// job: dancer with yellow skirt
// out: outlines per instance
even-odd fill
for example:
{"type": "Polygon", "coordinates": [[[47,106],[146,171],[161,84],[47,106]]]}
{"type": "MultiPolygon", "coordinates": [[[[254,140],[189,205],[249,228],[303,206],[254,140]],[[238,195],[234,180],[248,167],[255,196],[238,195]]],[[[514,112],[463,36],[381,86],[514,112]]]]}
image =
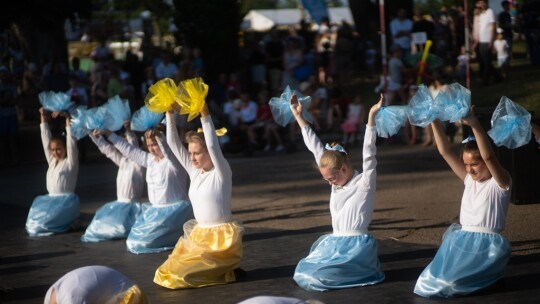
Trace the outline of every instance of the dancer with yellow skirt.
{"type": "MultiPolygon", "coordinates": [[[[188,172],[191,182],[188,194],[193,206],[195,220],[190,220],[184,224],[184,234],[178,241],[174,250],[167,260],[155,272],[154,283],[170,289],[195,288],[232,282],[236,281],[235,270],[238,266],[243,255],[242,239],[244,231],[243,227],[239,222],[232,220],[231,204],[232,190],[232,172],[228,162],[222,153],[214,125],[207,106],[204,102],[205,93],[186,102],[178,102],[167,111],[167,141],[176,157],[188,172]],[[177,109],[180,114],[190,114],[191,120],[195,111],[201,113],[202,132],[188,131],[184,137],[188,145],[187,150],[180,140],[176,126],[173,108],[177,109]]],[[[207,87],[199,77],[180,83],[179,91],[190,87],[186,85],[200,84],[207,93],[207,87]]]]}

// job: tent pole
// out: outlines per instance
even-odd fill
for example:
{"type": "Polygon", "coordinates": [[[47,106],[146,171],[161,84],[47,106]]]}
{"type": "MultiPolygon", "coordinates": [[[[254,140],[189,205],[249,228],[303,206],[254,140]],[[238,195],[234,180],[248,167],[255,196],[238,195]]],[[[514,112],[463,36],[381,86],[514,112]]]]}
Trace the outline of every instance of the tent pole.
{"type": "Polygon", "coordinates": [[[384,6],[385,8],[384,0],[379,0],[380,25],[381,47],[382,70],[383,74],[383,85],[382,92],[386,92],[387,82],[387,76],[388,72],[387,61],[386,36],[385,17],[385,11],[384,6]]]}

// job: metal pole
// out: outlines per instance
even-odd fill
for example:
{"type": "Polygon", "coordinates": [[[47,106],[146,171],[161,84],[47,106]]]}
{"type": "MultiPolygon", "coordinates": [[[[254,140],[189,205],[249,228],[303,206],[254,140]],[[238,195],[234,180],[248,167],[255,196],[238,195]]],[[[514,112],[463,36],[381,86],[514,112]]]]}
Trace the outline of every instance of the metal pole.
{"type": "Polygon", "coordinates": [[[471,56],[469,33],[468,2],[468,0],[464,0],[464,19],[465,27],[464,25],[465,37],[465,47],[467,56],[466,67],[466,86],[470,91],[470,54],[471,56]]]}
{"type": "Polygon", "coordinates": [[[384,0],[379,0],[380,25],[381,47],[381,53],[383,76],[383,87],[382,92],[386,92],[387,82],[386,80],[387,78],[388,71],[387,62],[386,35],[385,20],[384,0]]]}

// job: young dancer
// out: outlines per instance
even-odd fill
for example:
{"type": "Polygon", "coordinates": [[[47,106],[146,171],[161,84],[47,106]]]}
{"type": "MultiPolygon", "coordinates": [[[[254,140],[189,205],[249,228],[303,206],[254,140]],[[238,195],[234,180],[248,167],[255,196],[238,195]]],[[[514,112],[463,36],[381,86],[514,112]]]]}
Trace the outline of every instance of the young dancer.
{"type": "Polygon", "coordinates": [[[26,230],[30,236],[44,236],[67,231],[71,225],[79,216],[79,197],[74,192],[77,181],[79,164],[76,140],[71,133],[69,113],[61,112],[53,112],[51,117],[56,118],[62,115],[66,120],[66,139],[59,137],[53,137],[48,122],[48,116],[47,111],[43,108],[39,109],[41,120],[40,128],[42,142],[47,162],[49,166],[46,177],[46,182],[48,194],[39,196],[35,198],[28,214],[26,225],[26,230]]]}
{"type": "Polygon", "coordinates": [[[114,303],[137,304],[145,304],[149,302],[146,296],[139,286],[130,281],[126,276],[114,269],[104,266],[95,265],[78,268],[67,273],[55,282],[47,291],[44,301],[45,304],[80,303],[114,303]]]}
{"type": "Polygon", "coordinates": [[[323,291],[331,289],[348,288],[376,284],[384,280],[384,274],[380,269],[380,265],[377,255],[377,245],[375,239],[367,230],[372,218],[375,201],[376,177],[376,142],[375,115],[382,105],[383,99],[382,93],[379,102],[372,106],[369,112],[363,147],[363,172],[361,173],[352,168],[347,152],[340,144],[334,144],[324,146],[311,128],[302,117],[302,106],[298,101],[296,95],[291,96],[291,109],[301,129],[305,144],[314,155],[321,174],[326,181],[331,185],[330,206],[332,221],[333,233],[321,236],[313,245],[308,256],[300,261],[295,270],[294,279],[301,287],[307,290],[323,291]]]}
{"type": "MultiPolygon", "coordinates": [[[[141,198],[144,188],[144,168],[123,155],[96,130],[88,135],[103,154],[113,161],[118,167],[118,172],[116,180],[117,192],[117,200],[106,204],[98,209],[92,221],[81,238],[83,242],[96,242],[113,239],[127,238],[133,224],[142,211],[141,198]]],[[[135,147],[139,147],[138,141],[135,135],[130,128],[130,120],[123,124],[125,128],[125,138],[129,144],[135,147]]]]}
{"type": "Polygon", "coordinates": [[[472,128],[475,139],[464,143],[461,156],[453,153],[449,140],[446,136],[441,122],[437,119],[432,123],[436,145],[440,153],[453,171],[464,183],[465,187],[461,203],[460,218],[460,224],[452,224],[443,236],[442,243],[433,260],[422,273],[418,279],[413,292],[424,297],[449,297],[468,294],[489,286],[503,277],[505,267],[510,257],[511,247],[507,239],[499,233],[505,228],[505,220],[511,193],[511,176],[500,164],[492,148],[487,135],[474,113],[472,106],[469,114],[461,121],[472,128]]]}
{"type": "Polygon", "coordinates": [[[205,104],[200,113],[203,132],[188,131],[185,137],[188,144],[188,150],[183,146],[177,132],[174,113],[171,111],[167,112],[167,140],[177,158],[186,169],[190,177],[191,182],[189,190],[189,194],[193,207],[195,218],[184,225],[184,235],[179,239],[173,252],[165,262],[156,270],[154,282],[159,285],[173,289],[201,287],[232,282],[236,280],[234,271],[238,266],[243,255],[242,238],[244,230],[243,226],[232,219],[231,207],[232,185],[232,172],[228,162],[222,154],[214,126],[208,109],[205,104]]]}
{"type": "Polygon", "coordinates": [[[146,178],[149,201],[151,203],[136,220],[126,240],[128,250],[133,253],[153,253],[172,249],[177,239],[182,233],[182,226],[185,222],[193,217],[192,207],[187,197],[187,174],[164,141],[162,133],[153,127],[144,133],[145,142],[149,152],[144,151],[130,144],[119,136],[107,130],[104,133],[117,150],[138,165],[146,168],[146,178]]]}

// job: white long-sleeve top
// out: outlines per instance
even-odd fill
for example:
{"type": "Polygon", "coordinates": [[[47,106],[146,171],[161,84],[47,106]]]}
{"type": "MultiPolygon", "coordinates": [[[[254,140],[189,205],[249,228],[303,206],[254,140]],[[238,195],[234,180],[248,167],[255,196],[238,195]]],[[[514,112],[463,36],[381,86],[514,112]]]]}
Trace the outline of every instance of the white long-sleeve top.
{"type": "MultiPolygon", "coordinates": [[[[331,188],[330,205],[330,210],[332,218],[332,225],[334,234],[345,234],[366,231],[371,221],[375,202],[376,178],[376,145],[375,147],[376,134],[375,127],[366,126],[363,150],[363,172],[361,173],[355,170],[352,178],[347,184],[342,187],[333,184],[331,188]]],[[[304,141],[309,150],[314,154],[317,165],[320,165],[320,160],[325,150],[321,142],[309,125],[306,125],[302,130],[304,141]]]]}
{"type": "Polygon", "coordinates": [[[510,186],[508,189],[504,189],[499,186],[493,177],[485,181],[481,182],[475,181],[467,174],[464,180],[465,187],[462,199],[460,211],[460,224],[463,226],[470,226],[488,228],[501,232],[505,227],[505,221],[511,195],[510,186]]]}
{"type": "MultiPolygon", "coordinates": [[[[141,199],[144,188],[144,175],[145,171],[143,167],[127,158],[121,153],[109,142],[102,136],[97,137],[92,134],[89,136],[103,154],[110,159],[119,167],[116,180],[117,194],[117,200],[120,202],[137,202],[141,199]]],[[[135,147],[139,146],[136,138],[133,133],[127,131],[126,138],[128,143],[135,147]]]]}
{"type": "Polygon", "coordinates": [[[46,178],[46,184],[47,190],[50,195],[58,195],[74,193],[77,181],[79,165],[77,144],[75,139],[71,134],[71,128],[66,126],[66,157],[61,160],[56,160],[53,156],[49,148],[49,146],[52,136],[48,123],[41,123],[40,126],[42,143],[48,166],[46,178]]]}
{"type": "Polygon", "coordinates": [[[175,117],[168,113],[167,116],[167,141],[174,154],[187,171],[191,180],[191,184],[189,190],[189,196],[192,203],[195,218],[199,226],[204,227],[210,227],[231,221],[232,215],[231,209],[232,187],[232,172],[229,164],[222,153],[211,117],[209,116],[201,117],[202,126],[204,134],[207,149],[209,153],[214,166],[211,170],[207,171],[195,168],[190,159],[188,151],[181,142],[176,128],[175,117]]]}
{"type": "Polygon", "coordinates": [[[156,138],[157,143],[163,154],[164,158],[158,161],[152,154],[144,151],[128,143],[116,134],[112,133],[107,138],[115,147],[120,152],[134,162],[143,167],[147,168],[146,173],[146,178],[149,202],[153,205],[164,205],[187,199],[187,173],[172,153],[168,145],[158,135],[156,138]]]}

